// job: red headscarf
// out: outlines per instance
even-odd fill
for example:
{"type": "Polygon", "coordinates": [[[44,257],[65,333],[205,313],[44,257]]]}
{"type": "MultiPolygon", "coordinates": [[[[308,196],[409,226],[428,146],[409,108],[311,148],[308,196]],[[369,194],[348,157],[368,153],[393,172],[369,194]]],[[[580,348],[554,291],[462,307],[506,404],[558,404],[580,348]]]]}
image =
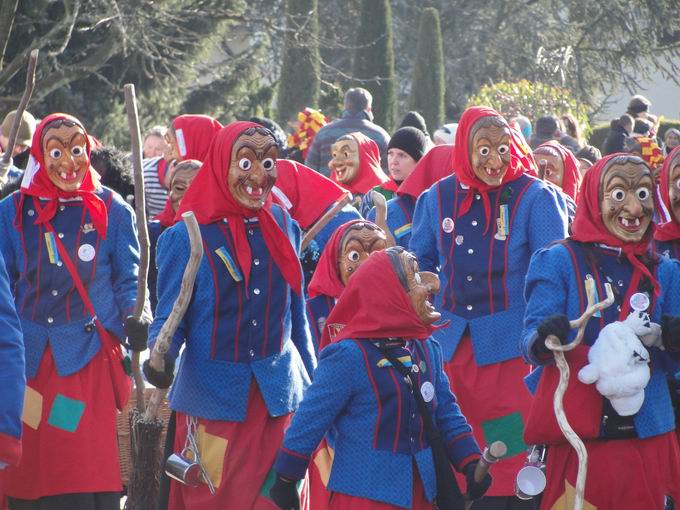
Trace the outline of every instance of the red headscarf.
{"type": "Polygon", "coordinates": [[[331,342],[337,342],[343,339],[384,338],[426,339],[437,329],[442,326],[424,325],[415,311],[411,299],[403,287],[392,265],[389,255],[383,250],[372,253],[351,278],[327,319],[320,344],[320,349],[331,342]]]}
{"type": "Polygon", "coordinates": [[[275,188],[272,192],[273,201],[283,206],[300,225],[305,230],[322,216],[322,214],[346,192],[343,188],[323,175],[304,165],[294,161],[279,159],[277,163],[277,179],[275,188]]]}
{"type": "Polygon", "coordinates": [[[359,167],[356,175],[353,181],[348,184],[339,183],[336,176],[335,171],[331,172],[331,179],[350,191],[355,194],[365,194],[374,187],[384,183],[389,180],[383,171],[380,165],[380,154],[378,146],[374,141],[359,131],[348,134],[357,141],[359,152],[359,167]]]}
{"type": "Polygon", "coordinates": [[[218,120],[206,115],[180,115],[173,120],[172,125],[176,137],[182,160],[195,159],[199,161],[203,161],[208,151],[212,139],[215,135],[223,126],[218,120]]]}
{"type": "MultiPolygon", "coordinates": [[[[497,112],[491,108],[482,106],[476,106],[467,109],[463,114],[458,125],[453,152],[453,170],[460,182],[470,188],[469,192],[463,202],[459,214],[461,216],[467,213],[471,207],[474,193],[478,193],[482,196],[486,219],[487,229],[489,225],[490,211],[490,205],[487,192],[495,188],[477,179],[471,164],[469,144],[473,127],[478,120],[484,117],[498,117],[502,119],[504,124],[510,128],[506,120],[497,112]]],[[[526,172],[533,173],[532,165],[533,159],[524,142],[516,130],[511,129],[511,162],[502,180],[503,184],[515,180],[526,172]]]]}
{"type": "MultiPolygon", "coordinates": [[[[61,119],[70,121],[82,128],[85,133],[88,163],[93,142],[78,119],[67,114],[55,113],[44,118],[37,127],[32,139],[29,164],[24,174],[21,187],[21,205],[26,195],[48,199],[47,203],[43,206],[36,219],[34,224],[40,224],[50,221],[56,213],[60,198],[81,198],[89,213],[95,228],[102,238],[106,238],[108,219],[106,205],[95,192],[101,188],[98,173],[90,165],[80,186],[75,192],[66,192],[60,189],[50,180],[45,167],[42,138],[45,127],[51,122],[61,119]]],[[[20,204],[15,225],[20,229],[22,228],[21,215],[22,208],[20,204]]]]}
{"type": "Polygon", "coordinates": [[[248,129],[262,126],[252,122],[233,122],[221,129],[213,139],[202,166],[182,200],[176,216],[177,221],[181,218],[181,214],[188,211],[193,211],[199,224],[208,224],[226,218],[233,238],[239,264],[245,277],[246,286],[248,285],[251,263],[251,249],[245,233],[244,219],[257,217],[266,245],[282,275],[296,293],[301,293],[302,272],[297,255],[290,241],[278,225],[271,211],[271,193],[267,198],[265,205],[259,210],[255,211],[244,207],[235,200],[230,191],[227,180],[232,154],[233,145],[241,134],[248,129]]]}
{"type": "Polygon", "coordinates": [[[624,156],[628,154],[617,153],[604,157],[586,172],[577,200],[577,205],[575,217],[571,227],[572,232],[571,239],[586,243],[601,243],[613,247],[620,248],[622,252],[634,267],[634,272],[647,276],[654,285],[655,292],[659,293],[659,284],[647,267],[642,263],[638,257],[648,252],[650,248],[650,243],[655,225],[651,223],[642,240],[636,243],[632,243],[621,240],[609,231],[603,223],[600,199],[600,186],[602,172],[609,161],[618,156],[624,156]]]}
{"type": "Polygon", "coordinates": [[[418,162],[410,175],[402,182],[397,191],[397,195],[410,195],[416,200],[422,192],[428,189],[437,181],[447,176],[452,174],[451,159],[454,145],[438,145],[429,150],[418,162]]]}
{"type": "Polygon", "coordinates": [[[582,175],[579,169],[578,161],[571,151],[558,142],[553,140],[542,144],[537,148],[544,147],[548,147],[553,149],[558,152],[563,163],[564,168],[562,186],[561,188],[564,193],[575,200],[581,184],[582,175]]]}
{"type": "Polygon", "coordinates": [[[660,174],[660,190],[662,203],[668,212],[669,217],[667,222],[662,224],[657,225],[654,235],[654,239],[662,242],[676,240],[680,239],[680,225],[677,221],[672,211],[672,206],[669,193],[670,181],[671,165],[673,161],[680,153],[680,146],[673,149],[665,158],[660,174]]]}
{"type": "Polygon", "coordinates": [[[308,287],[308,293],[311,298],[320,295],[325,295],[337,299],[345,288],[339,276],[339,261],[341,246],[341,241],[345,233],[350,227],[359,223],[371,223],[366,220],[361,219],[347,222],[342,225],[334,231],[324,248],[308,287]]]}

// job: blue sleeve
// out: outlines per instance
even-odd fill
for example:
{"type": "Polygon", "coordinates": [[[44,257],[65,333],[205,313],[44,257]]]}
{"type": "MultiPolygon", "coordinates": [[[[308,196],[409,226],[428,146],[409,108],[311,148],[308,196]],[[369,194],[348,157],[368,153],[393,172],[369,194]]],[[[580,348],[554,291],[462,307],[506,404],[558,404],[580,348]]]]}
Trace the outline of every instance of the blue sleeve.
{"type": "Polygon", "coordinates": [[[531,205],[531,210],[529,214],[528,234],[529,246],[531,253],[535,253],[539,249],[545,247],[555,240],[565,239],[568,234],[568,218],[566,204],[559,194],[556,190],[552,190],[546,186],[540,190],[531,205]]]}
{"type": "Polygon", "coordinates": [[[422,271],[426,271],[437,272],[437,268],[439,264],[437,243],[438,221],[438,205],[436,199],[436,183],[433,187],[421,194],[417,201],[413,218],[412,227],[412,232],[409,249],[415,253],[422,271]]]}
{"type": "MultiPolygon", "coordinates": [[[[676,317],[680,317],[680,261],[673,259],[668,259],[662,258],[661,265],[658,272],[658,276],[662,283],[662,290],[664,295],[664,299],[662,309],[662,315],[668,315],[676,317]]],[[[665,371],[671,376],[680,370],[680,360],[674,359],[665,351],[661,351],[658,347],[652,347],[657,353],[657,359],[659,359],[665,371]]],[[[675,340],[680,342],[680,339],[675,340]]]]}
{"type": "Polygon", "coordinates": [[[319,172],[321,166],[321,162],[319,146],[321,145],[319,137],[319,131],[315,137],[310,147],[305,161],[305,165],[319,172]]]}
{"type": "Polygon", "coordinates": [[[524,320],[524,330],[522,334],[520,348],[525,360],[534,365],[541,365],[553,361],[552,356],[541,359],[534,356],[532,352],[533,343],[537,340],[536,330],[543,320],[553,314],[567,314],[567,290],[568,284],[565,278],[569,273],[568,268],[572,268],[572,263],[564,246],[556,245],[549,248],[540,249],[532,256],[527,274],[525,290],[525,297],[527,304],[524,320]]]}
{"type": "Polygon", "coordinates": [[[376,215],[376,211],[375,207],[372,207],[365,216],[365,217],[368,221],[375,222],[376,215]]]}
{"type": "Polygon", "coordinates": [[[17,234],[17,230],[14,225],[14,221],[16,213],[15,201],[15,194],[11,194],[5,198],[0,202],[0,253],[4,260],[5,268],[11,282],[17,281],[19,277],[19,272],[16,259],[13,238],[17,234]]]}
{"type": "Polygon", "coordinates": [[[0,338],[0,388],[2,388],[2,398],[0,398],[0,462],[13,465],[18,463],[21,454],[20,441],[22,426],[21,420],[24,401],[24,394],[26,382],[25,375],[25,359],[22,333],[20,323],[14,307],[14,300],[11,293],[8,275],[3,262],[0,258],[0,330],[2,334],[0,338]]]}
{"type": "Polygon", "coordinates": [[[470,462],[480,458],[480,449],[472,433],[472,429],[463,415],[454,395],[451,391],[449,379],[443,369],[442,352],[439,343],[434,340],[429,340],[432,357],[433,368],[435,375],[434,380],[437,399],[437,406],[435,412],[436,425],[440,432],[447,449],[449,459],[454,467],[459,471],[470,462]]]}
{"type": "Polygon", "coordinates": [[[342,342],[330,344],[322,350],[319,363],[314,376],[314,381],[307,391],[286,433],[273,468],[284,477],[297,480],[303,478],[312,454],[325,434],[350,400],[354,390],[352,383],[356,378],[347,376],[347,374],[356,373],[357,368],[364,365],[360,351],[354,346],[352,341],[347,340],[342,342]]]}
{"type": "MultiPolygon", "coordinates": [[[[137,233],[134,210],[119,196],[114,194],[114,199],[111,205],[109,215],[109,227],[106,235],[111,237],[112,255],[112,282],[114,295],[123,319],[132,314],[136,300],[140,258],[140,248],[137,233]]],[[[150,306],[147,300],[145,304],[145,309],[150,315],[150,306]]]]}
{"type": "MultiPolygon", "coordinates": [[[[158,239],[156,251],[156,262],[158,271],[157,282],[157,288],[158,302],[154,319],[149,331],[149,347],[151,351],[159,333],[169,316],[179,293],[185,268],[189,259],[190,251],[190,245],[185,223],[180,222],[172,227],[165,230],[158,239]]],[[[186,315],[180,323],[176,332],[173,337],[172,343],[168,352],[173,358],[177,357],[186,336],[186,315]]]]}

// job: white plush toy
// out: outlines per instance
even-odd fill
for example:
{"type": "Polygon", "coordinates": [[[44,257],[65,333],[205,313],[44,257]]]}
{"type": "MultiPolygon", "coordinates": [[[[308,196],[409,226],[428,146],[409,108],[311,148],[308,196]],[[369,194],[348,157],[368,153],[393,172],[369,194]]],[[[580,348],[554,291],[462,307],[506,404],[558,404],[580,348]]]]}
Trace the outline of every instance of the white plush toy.
{"type": "Polygon", "coordinates": [[[585,384],[596,383],[597,390],[610,401],[615,411],[622,416],[631,416],[638,412],[644,400],[644,390],[650,379],[649,354],[642,341],[649,346],[655,345],[660,342],[660,325],[651,322],[649,315],[645,312],[635,310],[623,322],[619,321],[608,324],[600,332],[596,341],[590,349],[588,355],[589,364],[583,367],[578,374],[578,379],[585,384]]]}

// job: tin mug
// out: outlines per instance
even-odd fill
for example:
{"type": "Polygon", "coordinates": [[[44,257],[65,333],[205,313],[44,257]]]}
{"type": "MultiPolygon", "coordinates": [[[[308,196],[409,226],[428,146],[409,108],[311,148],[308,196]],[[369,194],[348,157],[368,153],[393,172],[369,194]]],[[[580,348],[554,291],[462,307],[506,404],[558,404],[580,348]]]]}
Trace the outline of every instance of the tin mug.
{"type": "Polygon", "coordinates": [[[165,473],[170,477],[188,486],[197,487],[202,483],[202,477],[201,468],[199,463],[189,458],[186,454],[189,453],[185,448],[180,454],[174,453],[167,459],[165,466],[165,473]]]}

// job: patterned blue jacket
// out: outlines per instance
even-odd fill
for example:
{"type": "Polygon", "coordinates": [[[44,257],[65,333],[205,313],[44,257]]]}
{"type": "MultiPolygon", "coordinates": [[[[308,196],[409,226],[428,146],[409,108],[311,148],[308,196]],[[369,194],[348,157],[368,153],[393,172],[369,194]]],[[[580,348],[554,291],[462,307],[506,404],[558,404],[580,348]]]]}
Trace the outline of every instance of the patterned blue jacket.
{"type": "MultiPolygon", "coordinates": [[[[332,427],[335,435],[335,452],[328,486],[328,490],[379,501],[411,509],[415,463],[429,501],[436,493],[436,482],[432,454],[414,398],[402,376],[370,341],[348,339],[330,345],[323,349],[314,380],[288,430],[274,466],[277,472],[292,479],[303,479],[312,454],[325,433],[332,427]]],[[[447,447],[450,461],[458,470],[479,457],[479,449],[449,387],[449,381],[442,369],[441,348],[436,341],[429,339],[425,341],[408,341],[405,348],[394,347],[396,357],[406,356],[410,361],[418,388],[431,386],[433,398],[427,405],[447,447]]]]}
{"type": "Polygon", "coordinates": [[[469,211],[462,217],[457,216],[460,206],[469,191],[452,175],[437,182],[418,199],[414,216],[410,248],[417,256],[421,269],[429,271],[439,271],[442,289],[436,297],[435,305],[442,314],[442,319],[452,320],[449,327],[435,332],[434,337],[441,343],[445,360],[451,359],[465,330],[469,327],[476,363],[481,366],[520,357],[519,344],[525,308],[523,292],[530,257],[538,249],[566,236],[567,216],[562,194],[538,179],[525,175],[488,193],[491,206],[491,224],[486,232],[484,208],[481,198],[478,194],[469,211]],[[502,213],[504,218],[505,236],[498,230],[502,213]]]}
{"type": "MultiPolygon", "coordinates": [[[[416,202],[414,198],[408,195],[396,196],[387,202],[387,225],[398,246],[408,249],[411,237],[412,226],[413,218],[416,202]]],[[[366,217],[371,221],[375,223],[376,210],[372,208],[366,217]]]]}
{"type": "MultiPolygon", "coordinates": [[[[305,314],[304,300],[290,289],[270,255],[256,219],[247,222],[247,236],[252,250],[252,263],[249,286],[246,290],[226,220],[201,226],[204,254],[197,276],[192,301],[174,337],[169,353],[176,358],[182,344],[186,344],[170,396],[171,408],[193,416],[216,420],[245,421],[250,383],[254,376],[271,416],[280,416],[296,410],[315,367],[316,361],[305,314]]],[[[180,222],[162,232],[157,246],[158,282],[158,302],[155,319],[150,329],[150,348],[167,319],[179,292],[184,268],[189,258],[190,248],[186,226],[180,222]]],[[[274,204],[272,211],[282,229],[299,250],[300,229],[285,211],[274,204]]]]}
{"type": "MultiPolygon", "coordinates": [[[[600,318],[593,317],[589,322],[584,335],[584,345],[593,345],[600,331],[606,324],[617,320],[632,274],[632,265],[615,249],[592,246],[591,251],[595,258],[587,258],[581,243],[569,240],[538,251],[532,258],[527,278],[526,295],[528,302],[521,347],[526,360],[535,365],[547,363],[532,354],[532,347],[537,338],[536,329],[544,319],[553,314],[565,314],[571,319],[578,318],[585,309],[587,301],[585,281],[588,277],[594,278],[598,294],[602,300],[605,295],[604,283],[610,282],[616,294],[616,303],[605,310],[600,318]]],[[[680,370],[680,364],[672,361],[665,353],[654,347],[650,349],[652,378],[645,390],[645,399],[642,407],[635,417],[636,430],[640,438],[645,438],[667,432],[674,428],[674,418],[672,410],[666,376],[680,370]]],[[[662,293],[658,298],[652,298],[650,316],[653,322],[660,323],[663,314],[680,316],[680,262],[661,257],[654,273],[661,285],[662,293]]],[[[531,391],[535,390],[541,375],[540,368],[527,377],[527,383],[531,391]]]]}
{"type": "MultiPolygon", "coordinates": [[[[0,251],[4,258],[14,295],[14,299],[21,322],[26,353],[26,377],[34,378],[45,350],[49,343],[59,376],[67,376],[82,369],[100,349],[101,343],[96,329],[86,330],[86,326],[93,319],[87,312],[65,264],[61,261],[50,256],[45,227],[33,224],[36,216],[33,197],[26,197],[22,213],[23,231],[18,230],[14,225],[20,194],[17,191],[0,202],[0,251]]],[[[99,319],[105,327],[119,338],[124,339],[123,320],[133,311],[136,295],[139,253],[133,210],[118,194],[106,188],[97,193],[108,208],[108,227],[106,239],[102,239],[94,229],[86,207],[79,200],[62,202],[51,224],[67,250],[78,271],[99,319]]]]}

